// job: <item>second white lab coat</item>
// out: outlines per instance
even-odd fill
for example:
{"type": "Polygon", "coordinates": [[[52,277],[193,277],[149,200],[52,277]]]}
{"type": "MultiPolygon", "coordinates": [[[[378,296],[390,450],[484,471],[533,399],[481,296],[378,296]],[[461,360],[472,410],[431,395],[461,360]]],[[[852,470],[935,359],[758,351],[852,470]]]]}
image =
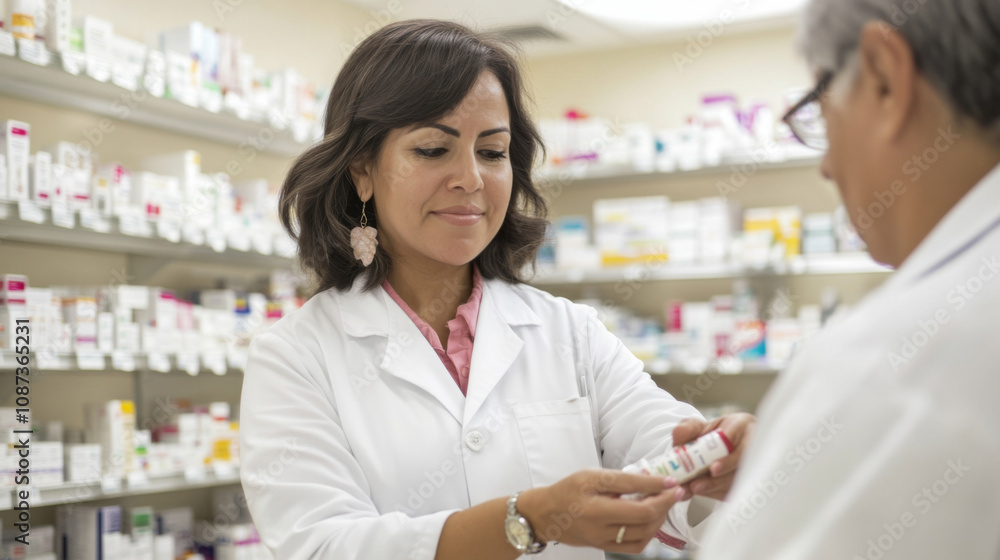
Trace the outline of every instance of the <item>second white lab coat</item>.
{"type": "Polygon", "coordinates": [[[995,560],[1000,557],[1000,264],[1000,167],[996,168],[951,210],[893,276],[850,312],[812,339],[780,378],[760,407],[759,421],[730,495],[706,532],[699,560],[849,560],[932,559],[995,560]]]}
{"type": "MultiPolygon", "coordinates": [[[[362,294],[359,280],[350,292],[324,291],[252,341],[241,401],[241,475],[251,513],[263,540],[280,560],[433,559],[444,520],[456,511],[527,488],[551,484],[576,471],[590,467],[616,468],[670,449],[672,428],[685,417],[701,417],[695,409],[658,388],[635,357],[599,321],[594,310],[529,287],[485,280],[466,397],[462,393],[424,337],[400,307],[381,288],[362,294]]],[[[591,560],[605,558],[602,551],[557,545],[551,546],[537,558],[591,560]]],[[[688,503],[681,503],[670,512],[674,535],[690,542],[697,539],[687,521],[688,503]]]]}

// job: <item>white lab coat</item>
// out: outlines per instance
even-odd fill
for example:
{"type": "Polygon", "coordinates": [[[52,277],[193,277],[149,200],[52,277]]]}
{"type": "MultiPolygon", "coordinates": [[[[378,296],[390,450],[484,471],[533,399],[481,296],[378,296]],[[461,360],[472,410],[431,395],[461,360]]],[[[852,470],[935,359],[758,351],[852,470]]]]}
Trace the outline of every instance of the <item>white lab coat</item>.
{"type": "Polygon", "coordinates": [[[1000,294],[1000,166],[963,198],[891,277],[850,312],[812,339],[772,388],[759,410],[759,421],[726,505],[715,513],[705,535],[700,560],[948,559],[995,560],[1000,557],[1000,294]]]}
{"type": "MultiPolygon", "coordinates": [[[[433,559],[444,520],[453,512],[527,488],[551,484],[576,471],[591,467],[615,468],[668,450],[673,427],[685,417],[700,417],[696,410],[657,387],[636,358],[599,321],[594,310],[529,287],[485,280],[466,398],[413,322],[382,288],[362,294],[359,280],[350,292],[324,291],[252,341],[244,382],[240,417],[241,475],[251,513],[264,542],[280,560],[433,559]]],[[[604,559],[603,551],[558,545],[550,546],[538,559],[604,559]]],[[[675,536],[695,544],[698,536],[687,522],[687,503],[676,506],[670,514],[675,536]]]]}

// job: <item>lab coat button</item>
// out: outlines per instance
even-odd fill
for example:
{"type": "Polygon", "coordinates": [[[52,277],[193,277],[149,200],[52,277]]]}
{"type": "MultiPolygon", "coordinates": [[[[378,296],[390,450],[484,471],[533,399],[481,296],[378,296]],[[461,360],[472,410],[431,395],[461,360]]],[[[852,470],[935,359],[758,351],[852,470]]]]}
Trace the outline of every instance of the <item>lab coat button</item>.
{"type": "Polygon", "coordinates": [[[485,436],[481,432],[477,431],[472,431],[467,434],[465,438],[466,445],[473,451],[477,451],[481,450],[485,442],[485,436]]]}

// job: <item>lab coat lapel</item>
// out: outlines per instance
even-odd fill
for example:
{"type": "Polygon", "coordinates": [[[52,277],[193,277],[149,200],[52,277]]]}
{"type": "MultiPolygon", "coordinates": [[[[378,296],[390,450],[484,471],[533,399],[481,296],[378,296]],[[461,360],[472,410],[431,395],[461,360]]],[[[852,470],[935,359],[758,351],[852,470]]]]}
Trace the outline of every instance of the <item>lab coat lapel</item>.
{"type": "Polygon", "coordinates": [[[356,340],[371,356],[372,361],[384,372],[419,387],[433,397],[461,424],[465,398],[436,353],[412,321],[381,287],[367,293],[361,293],[357,281],[352,291],[341,296],[340,307],[345,332],[356,340]]]}
{"type": "Polygon", "coordinates": [[[540,321],[530,308],[513,292],[511,287],[499,280],[484,281],[483,297],[480,306],[473,349],[464,413],[463,424],[469,423],[520,354],[525,343],[512,326],[537,325],[540,321]]]}

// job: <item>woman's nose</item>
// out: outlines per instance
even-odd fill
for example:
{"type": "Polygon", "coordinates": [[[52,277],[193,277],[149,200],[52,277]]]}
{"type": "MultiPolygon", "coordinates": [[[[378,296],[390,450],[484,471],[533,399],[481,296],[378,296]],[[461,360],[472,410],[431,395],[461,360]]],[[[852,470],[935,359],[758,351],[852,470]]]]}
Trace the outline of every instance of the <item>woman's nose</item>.
{"type": "Polygon", "coordinates": [[[474,151],[470,151],[465,153],[462,157],[456,159],[453,177],[449,188],[460,188],[469,192],[473,192],[483,187],[483,183],[478,160],[474,151]]]}

